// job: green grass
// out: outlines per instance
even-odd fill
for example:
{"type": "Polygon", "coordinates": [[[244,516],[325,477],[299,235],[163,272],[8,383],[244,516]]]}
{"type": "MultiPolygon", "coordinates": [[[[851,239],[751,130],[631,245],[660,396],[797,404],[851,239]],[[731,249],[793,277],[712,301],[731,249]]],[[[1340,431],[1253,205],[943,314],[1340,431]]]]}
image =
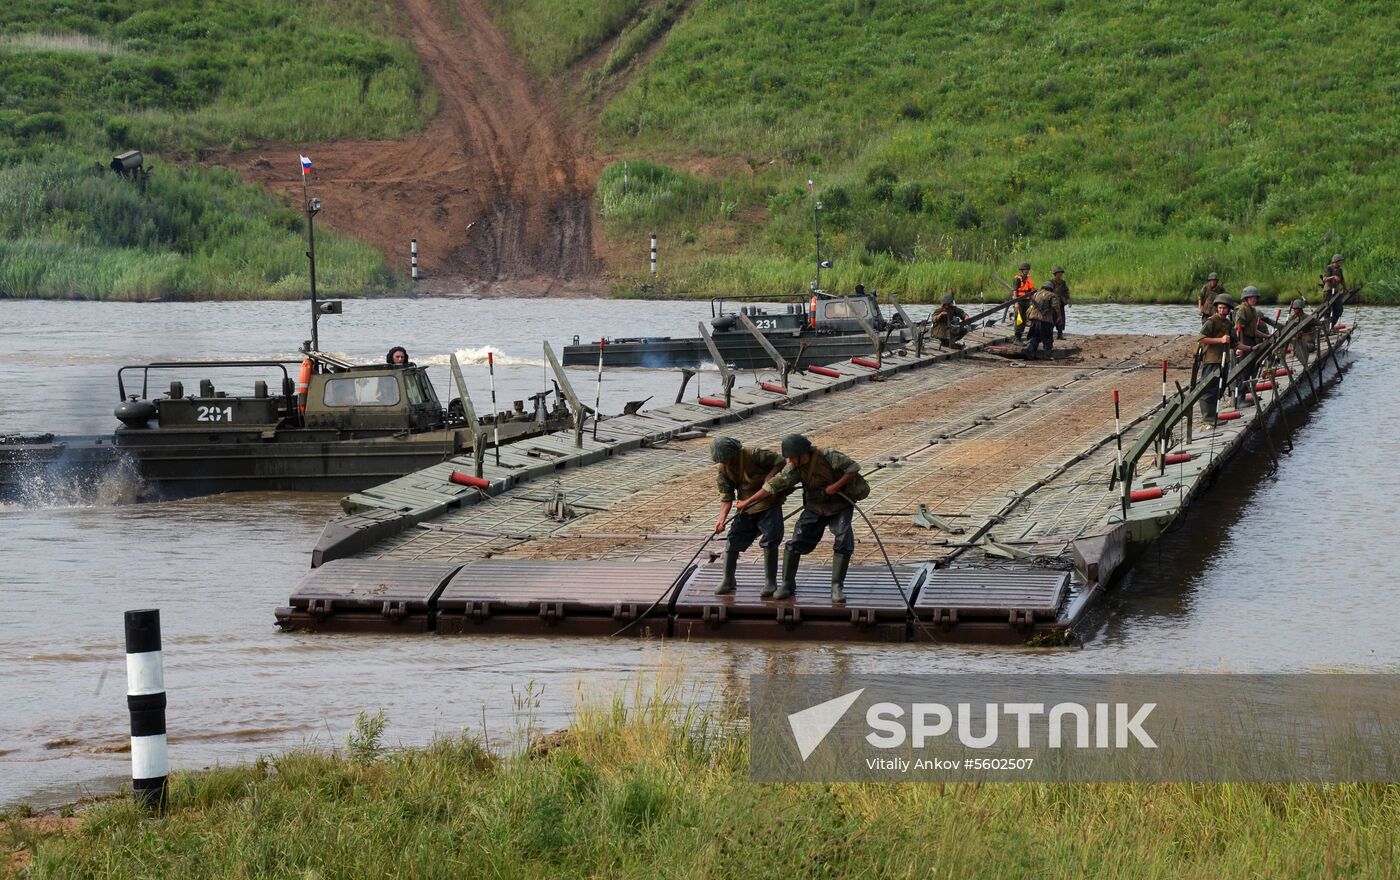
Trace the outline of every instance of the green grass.
{"type": "MultiPolygon", "coordinates": [[[[705,213],[677,214],[662,231],[676,275],[661,282],[679,293],[710,294],[736,277],[709,267],[739,261],[751,269],[737,272],[790,292],[810,281],[811,203],[804,182],[811,177],[825,206],[824,239],[840,283],[873,282],[913,298],[932,298],[942,285],[986,281],[989,269],[1009,273],[1024,256],[1038,265],[1063,261],[1078,295],[1115,300],[1186,299],[1212,270],[1223,272],[1232,290],[1253,282],[1270,294],[1315,289],[1317,273],[1334,250],[1347,253],[1351,278],[1371,281],[1367,292],[1393,301],[1400,260],[1389,208],[1400,196],[1400,120],[1388,109],[1400,92],[1400,20],[1387,3],[1314,0],[1267,9],[1249,3],[961,0],[932,4],[911,0],[714,0],[696,5],[602,114],[600,151],[678,164],[694,155],[743,157],[756,173],[738,202],[747,222],[738,246],[685,250],[682,235],[705,244],[705,213]]],[[[616,266],[622,288],[641,280],[637,266],[616,266]]]]}
{"type": "Polygon", "coordinates": [[[1400,787],[1389,785],[1061,785],[1043,784],[859,785],[756,784],[748,781],[746,739],[721,715],[682,708],[666,693],[584,710],[569,732],[535,739],[530,749],[499,758],[469,736],[445,739],[423,750],[386,751],[381,743],[382,717],[362,716],[344,754],[302,751],[244,766],[173,775],[167,816],[148,819],[127,799],[88,808],[76,832],[43,834],[14,815],[0,830],[0,844],[33,853],[26,877],[548,877],[1018,877],[1119,878],[1385,877],[1394,868],[1400,824],[1400,787]]]}
{"type": "Polygon", "coordinates": [[[542,77],[554,76],[585,57],[606,41],[616,37],[647,0],[487,0],[493,17],[532,71],[542,77]]]}
{"type": "MultiPolygon", "coordinates": [[[[7,232],[0,264],[0,295],[111,298],[189,298],[304,295],[306,271],[302,222],[283,205],[228,173],[186,161],[201,147],[245,147],[264,139],[303,144],[344,136],[398,137],[419,129],[436,110],[436,96],[428,87],[410,46],[389,27],[390,8],[370,0],[315,0],[291,5],[270,0],[149,0],[73,3],[66,0],[18,0],[0,9],[0,230],[7,232]],[[118,149],[142,148],[155,172],[146,191],[96,169],[118,149]]],[[[399,284],[376,251],[326,232],[318,241],[318,277],[332,293],[388,290],[399,284]]]]}

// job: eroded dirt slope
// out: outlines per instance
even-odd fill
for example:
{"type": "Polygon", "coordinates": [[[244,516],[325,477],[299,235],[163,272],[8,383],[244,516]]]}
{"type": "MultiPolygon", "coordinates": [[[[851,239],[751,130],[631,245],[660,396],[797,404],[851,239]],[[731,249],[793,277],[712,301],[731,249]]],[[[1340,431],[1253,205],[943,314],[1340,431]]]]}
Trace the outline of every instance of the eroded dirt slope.
{"type": "Polygon", "coordinates": [[[598,168],[579,133],[565,125],[556,107],[542,94],[479,0],[400,0],[416,50],[441,95],[441,110],[423,134],[401,141],[343,140],[304,146],[273,144],[212,160],[235,168],[248,180],[301,200],[296,154],[304,151],[315,163],[314,187],[326,206],[318,222],[375,244],[398,264],[407,266],[409,239],[417,238],[428,289],[442,292],[501,287],[513,293],[585,293],[597,291],[599,263],[594,244],[592,196],[598,168]]]}

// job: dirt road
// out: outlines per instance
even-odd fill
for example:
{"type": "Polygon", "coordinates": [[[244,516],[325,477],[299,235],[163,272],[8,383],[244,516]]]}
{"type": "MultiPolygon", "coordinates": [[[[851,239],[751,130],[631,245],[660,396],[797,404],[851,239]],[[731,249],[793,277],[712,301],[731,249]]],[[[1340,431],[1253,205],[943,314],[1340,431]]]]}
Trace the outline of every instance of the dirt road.
{"type": "Polygon", "coordinates": [[[409,239],[417,238],[427,289],[436,292],[484,291],[503,286],[515,293],[560,294],[598,292],[600,263],[594,246],[592,196],[599,168],[578,133],[565,125],[555,106],[543,95],[479,0],[398,0],[408,19],[411,40],[441,96],[440,112],[423,134],[401,141],[342,140],[303,147],[273,144],[212,160],[236,168],[246,180],[301,199],[295,160],[299,150],[315,161],[314,186],[326,207],[318,222],[375,244],[394,262],[407,266],[409,239]]]}

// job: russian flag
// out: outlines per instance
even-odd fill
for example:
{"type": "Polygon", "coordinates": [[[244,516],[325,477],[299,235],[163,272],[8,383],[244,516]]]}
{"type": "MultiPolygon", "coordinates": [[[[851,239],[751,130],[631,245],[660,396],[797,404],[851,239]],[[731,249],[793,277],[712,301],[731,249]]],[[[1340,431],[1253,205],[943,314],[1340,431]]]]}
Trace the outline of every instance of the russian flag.
{"type": "Polygon", "coordinates": [[[300,159],[303,175],[309,175],[312,168],[312,162],[310,158],[304,155],[300,155],[300,159]]]}

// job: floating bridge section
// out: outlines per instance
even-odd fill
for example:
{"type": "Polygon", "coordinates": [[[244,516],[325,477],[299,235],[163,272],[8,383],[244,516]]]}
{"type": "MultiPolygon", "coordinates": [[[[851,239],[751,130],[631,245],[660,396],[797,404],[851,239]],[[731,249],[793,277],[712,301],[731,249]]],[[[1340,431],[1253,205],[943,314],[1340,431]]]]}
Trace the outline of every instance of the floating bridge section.
{"type": "MultiPolygon", "coordinates": [[[[484,491],[452,483],[452,473],[472,473],[471,456],[456,458],[344,499],[345,515],[328,524],[313,553],[313,566],[276,617],[286,630],[403,632],[460,635],[506,633],[902,641],[1056,642],[1064,637],[1137,546],[1154,541],[1214,479],[1251,433],[1269,429],[1286,409],[1310,403],[1347,362],[1352,332],[1329,334],[1327,354],[1307,367],[1281,351],[1272,385],[1238,417],[1213,430],[1192,429],[1172,415],[1190,409],[1175,388],[1190,385],[1194,336],[1107,335],[1076,338],[1081,353],[1068,361],[1012,362],[985,352],[1005,338],[992,328],[968,336],[963,351],[888,352],[879,363],[834,365],[836,375],[794,374],[782,394],[775,374],[734,390],[728,409],[685,402],[603,421],[596,439],[566,431],[508,446],[483,463],[484,491]],[[857,544],[842,606],[829,602],[829,540],[803,559],[796,597],[780,602],[762,599],[758,546],[743,558],[735,594],[714,596],[722,536],[705,543],[718,511],[709,438],[720,432],[772,448],[793,431],[857,458],[873,490],[861,507],[881,540],[857,517],[857,544]],[[1153,453],[1120,465],[1121,452],[1148,445],[1153,453]],[[1128,501],[1143,490],[1160,489],[1160,497],[1128,501]],[[1114,421],[1114,392],[1122,403],[1121,422],[1114,421]]],[[[787,503],[789,528],[798,513],[800,492],[787,503]]]]}

